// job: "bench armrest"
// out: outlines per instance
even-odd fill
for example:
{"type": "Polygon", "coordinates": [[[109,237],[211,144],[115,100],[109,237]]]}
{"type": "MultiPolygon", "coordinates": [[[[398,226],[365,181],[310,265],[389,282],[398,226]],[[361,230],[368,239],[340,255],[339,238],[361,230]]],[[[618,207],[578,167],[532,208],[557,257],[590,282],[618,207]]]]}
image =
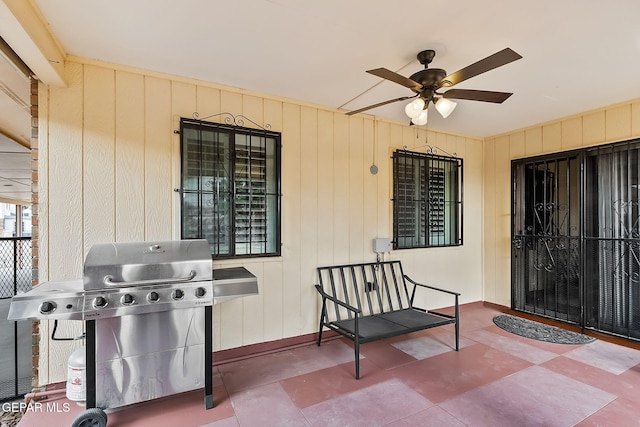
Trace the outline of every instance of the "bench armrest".
{"type": "Polygon", "coordinates": [[[357,314],[361,314],[361,310],[346,303],[326,293],[319,284],[316,284],[315,287],[316,289],[324,299],[328,299],[336,304],[345,308],[357,314]]]}
{"type": "Polygon", "coordinates": [[[457,296],[460,296],[461,294],[456,292],[443,289],[423,284],[416,282],[406,275],[404,275],[404,278],[414,285],[434,290],[446,293],[457,296]]]}

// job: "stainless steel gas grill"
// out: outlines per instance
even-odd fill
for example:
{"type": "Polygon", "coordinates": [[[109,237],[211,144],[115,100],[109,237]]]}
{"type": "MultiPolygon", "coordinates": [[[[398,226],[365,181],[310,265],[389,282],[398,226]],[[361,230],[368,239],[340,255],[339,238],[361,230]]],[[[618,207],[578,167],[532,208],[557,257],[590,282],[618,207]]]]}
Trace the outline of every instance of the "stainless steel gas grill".
{"type": "Polygon", "coordinates": [[[86,408],[113,408],[201,388],[205,389],[205,408],[212,408],[212,305],[234,298],[258,293],[257,279],[243,267],[212,270],[211,255],[207,240],[95,244],[85,259],[83,280],[42,283],[30,291],[13,298],[9,313],[9,320],[30,318],[84,320],[86,340],[86,408]]]}

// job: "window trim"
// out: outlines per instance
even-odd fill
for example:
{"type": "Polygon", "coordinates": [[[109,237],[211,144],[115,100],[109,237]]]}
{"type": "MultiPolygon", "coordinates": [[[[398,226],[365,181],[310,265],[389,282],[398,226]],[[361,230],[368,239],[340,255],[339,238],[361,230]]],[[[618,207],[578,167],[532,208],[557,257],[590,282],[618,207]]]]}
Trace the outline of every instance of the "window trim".
{"type": "Polygon", "coordinates": [[[235,169],[238,166],[236,162],[236,135],[243,135],[249,138],[256,136],[268,138],[275,140],[275,172],[276,177],[275,190],[271,195],[275,195],[276,211],[274,252],[269,252],[242,254],[236,254],[236,235],[235,228],[237,223],[235,202],[232,204],[233,220],[231,224],[232,230],[229,243],[229,254],[216,254],[212,252],[212,260],[270,257],[279,257],[282,253],[282,151],[282,140],[281,133],[265,129],[258,129],[241,126],[194,119],[180,118],[180,187],[178,191],[181,195],[180,204],[180,236],[184,240],[184,223],[185,219],[183,213],[185,193],[191,193],[202,194],[202,190],[185,190],[184,150],[185,138],[185,128],[200,130],[207,128],[215,132],[225,132],[229,134],[230,164],[232,168],[228,175],[233,176],[230,193],[233,197],[237,197],[235,169]]]}
{"type": "MultiPolygon", "coordinates": [[[[463,195],[464,184],[463,179],[463,159],[453,156],[444,156],[435,154],[430,152],[424,153],[409,151],[405,149],[399,149],[394,151],[392,158],[393,164],[393,177],[392,175],[393,193],[392,200],[393,206],[392,210],[393,220],[393,249],[397,250],[406,249],[429,248],[437,248],[463,245],[463,226],[464,222],[463,211],[464,210],[463,195]],[[457,187],[456,192],[457,196],[457,200],[452,200],[456,210],[452,215],[446,216],[444,220],[445,228],[449,228],[454,234],[446,243],[438,244],[431,243],[430,234],[431,227],[429,223],[429,209],[427,199],[420,199],[421,206],[420,213],[425,216],[424,231],[424,244],[420,243],[416,232],[417,228],[414,225],[413,244],[404,246],[401,246],[399,242],[400,238],[399,231],[400,226],[398,209],[401,207],[399,203],[400,197],[400,187],[398,166],[400,158],[416,160],[424,160],[428,164],[433,161],[451,163],[457,163],[457,187]],[[452,225],[446,220],[451,217],[455,218],[456,223],[452,225]]],[[[425,194],[428,194],[429,190],[428,186],[429,182],[427,175],[425,173],[425,194]]],[[[446,188],[447,183],[443,184],[446,188]]]]}

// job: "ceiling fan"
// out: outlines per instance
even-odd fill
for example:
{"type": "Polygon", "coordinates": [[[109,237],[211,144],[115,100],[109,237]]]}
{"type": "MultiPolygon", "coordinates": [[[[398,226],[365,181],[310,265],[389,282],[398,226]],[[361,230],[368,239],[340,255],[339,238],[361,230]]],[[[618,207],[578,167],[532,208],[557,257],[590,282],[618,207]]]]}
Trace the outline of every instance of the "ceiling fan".
{"type": "Polygon", "coordinates": [[[406,114],[410,117],[413,124],[422,125],[427,123],[427,109],[429,102],[433,102],[436,108],[444,118],[448,117],[457,104],[449,99],[469,100],[496,103],[503,103],[513,93],[464,89],[451,89],[444,92],[438,92],[444,88],[448,88],[468,79],[522,58],[519,54],[509,48],[505,49],[478,61],[449,75],[442,69],[428,67],[435,56],[435,50],[425,50],[418,53],[417,59],[425,68],[413,74],[408,78],[385,68],[380,68],[369,70],[367,72],[411,89],[416,95],[402,97],[389,100],[345,113],[351,115],[388,104],[415,98],[405,109],[406,114]]]}

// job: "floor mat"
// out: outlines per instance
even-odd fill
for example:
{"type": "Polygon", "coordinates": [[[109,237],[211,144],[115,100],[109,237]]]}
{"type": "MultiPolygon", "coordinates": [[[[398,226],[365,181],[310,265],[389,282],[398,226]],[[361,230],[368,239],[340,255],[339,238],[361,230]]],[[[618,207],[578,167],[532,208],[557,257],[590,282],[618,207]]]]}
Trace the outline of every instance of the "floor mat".
{"type": "Polygon", "coordinates": [[[544,324],[526,319],[506,314],[502,314],[494,317],[493,321],[499,327],[509,332],[525,337],[547,342],[563,344],[584,344],[594,342],[595,338],[553,326],[544,324]]]}

